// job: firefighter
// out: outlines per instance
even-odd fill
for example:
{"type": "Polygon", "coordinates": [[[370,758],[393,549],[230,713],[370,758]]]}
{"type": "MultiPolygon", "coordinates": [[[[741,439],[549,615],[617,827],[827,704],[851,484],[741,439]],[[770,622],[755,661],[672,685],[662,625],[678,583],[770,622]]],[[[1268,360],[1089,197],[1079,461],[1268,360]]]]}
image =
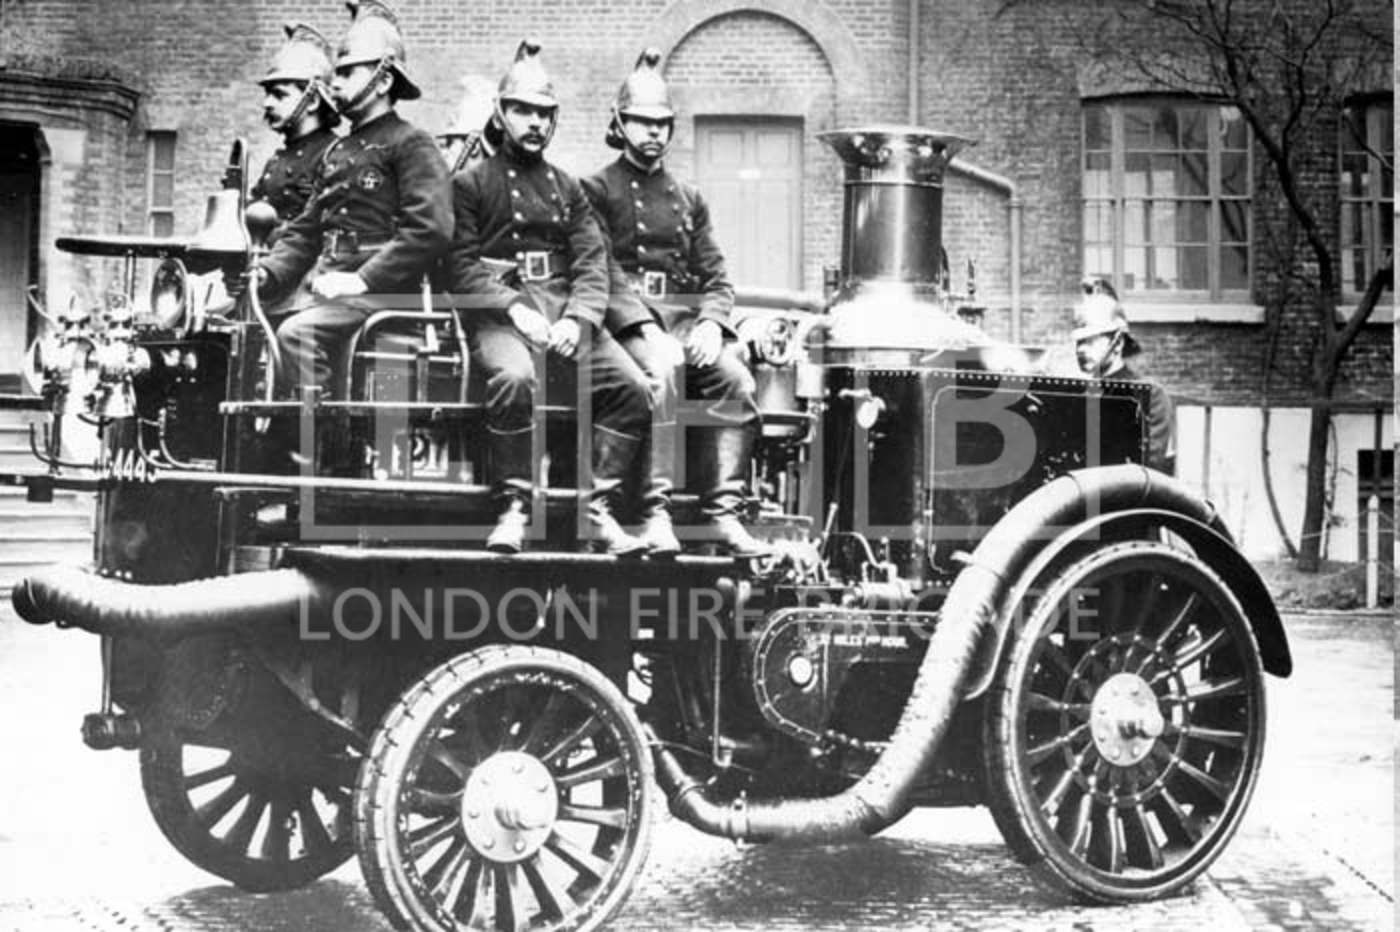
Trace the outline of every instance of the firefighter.
{"type": "Polygon", "coordinates": [[[330,90],[332,74],[330,44],[318,31],[302,22],[283,26],[287,39],[260,84],[264,92],[263,119],[271,129],[282,137],[283,144],[268,161],[250,193],[252,199],[265,201],[277,211],[278,223],[268,240],[269,245],[275,243],[285,225],[301,213],[310,195],[317,169],[326,150],[336,139],[333,130],[340,120],[330,90]]]}
{"type": "Polygon", "coordinates": [[[648,48],[618,91],[605,141],[622,156],[583,182],[612,250],[612,292],[606,326],[650,377],[656,398],[644,487],[642,536],[654,556],[673,556],[681,550],[670,515],[679,441],[688,434],[677,421],[682,399],[699,401],[698,416],[705,424],[687,432],[699,440],[693,459],[702,512],[710,525],[701,533],[737,555],[754,556],[765,551],[739,520],[759,417],[753,379],[741,357],[730,322],[734,293],[712,227],[706,202],[695,187],[677,178],[666,169],[663,159],[675,135],[675,115],[667,85],[660,73],[661,52],[648,48]]]}
{"type": "Polygon", "coordinates": [[[261,262],[258,273],[260,291],[274,296],[299,286],[292,313],[277,330],[282,353],[284,389],[300,382],[330,389],[332,350],[344,344],[376,309],[412,306],[420,299],[423,276],[445,250],[451,234],[450,192],[447,167],[432,136],[404,121],[394,110],[398,101],[417,99],[421,92],[408,76],[403,41],[392,11],[375,0],[350,1],[353,20],[338,50],[331,90],[338,110],[350,123],[349,133],[327,148],[313,184],[311,197],[301,214],[287,225],[270,255],[261,262]]]}
{"type": "Polygon", "coordinates": [[[1151,389],[1147,414],[1149,448],[1147,466],[1169,474],[1175,473],[1175,417],[1173,403],[1163,386],[1143,378],[1126,361],[1141,352],[1141,346],[1130,331],[1126,313],[1108,284],[1090,286],[1086,283],[1086,295],[1075,310],[1072,337],[1075,343],[1076,359],[1082,372],[1091,377],[1124,381],[1149,382],[1151,389]]]}
{"type": "Polygon", "coordinates": [[[532,408],[536,382],[531,350],[545,353],[548,367],[570,366],[581,391],[587,386],[591,411],[591,482],[587,511],[595,539],[613,556],[636,556],[647,549],[639,539],[626,533],[617,521],[624,481],[636,458],[650,420],[650,397],[644,374],[601,325],[609,294],[606,247],[580,183],[545,159],[544,154],[557,124],[559,107],[551,81],[539,59],[540,45],[526,40],[498,86],[495,107],[484,133],[493,155],[452,178],[455,233],[446,264],[469,337],[473,363],[485,375],[494,481],[503,509],[486,545],[499,552],[515,552],[523,548],[532,478],[532,408]]]}

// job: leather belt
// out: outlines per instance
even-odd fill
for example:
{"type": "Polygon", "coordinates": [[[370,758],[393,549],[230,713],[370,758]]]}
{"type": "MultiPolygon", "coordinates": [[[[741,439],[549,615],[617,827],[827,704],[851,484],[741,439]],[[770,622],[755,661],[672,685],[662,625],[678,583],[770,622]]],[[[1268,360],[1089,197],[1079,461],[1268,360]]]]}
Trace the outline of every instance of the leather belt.
{"type": "Polygon", "coordinates": [[[684,293],[686,289],[684,283],[664,270],[639,270],[626,273],[631,290],[639,296],[659,298],[684,293]]]}
{"type": "Polygon", "coordinates": [[[545,281],[558,276],[568,276],[570,269],[570,264],[566,256],[559,252],[548,250],[535,250],[519,253],[514,259],[501,259],[485,257],[481,260],[485,266],[491,270],[497,279],[508,282],[512,276],[520,282],[545,281]]]}
{"type": "Polygon", "coordinates": [[[391,241],[392,237],[372,234],[361,234],[354,231],[333,229],[322,232],[322,254],[329,257],[354,255],[366,249],[378,248],[391,241]]]}

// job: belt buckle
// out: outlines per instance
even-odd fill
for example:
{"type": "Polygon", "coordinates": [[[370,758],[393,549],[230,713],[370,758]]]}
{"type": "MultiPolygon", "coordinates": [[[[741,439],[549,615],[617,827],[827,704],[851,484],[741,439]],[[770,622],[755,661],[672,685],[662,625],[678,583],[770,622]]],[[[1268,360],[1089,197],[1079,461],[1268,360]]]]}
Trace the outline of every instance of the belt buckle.
{"type": "Polygon", "coordinates": [[[334,229],[326,232],[325,245],[325,251],[332,256],[338,256],[348,252],[353,252],[357,250],[357,237],[352,231],[334,229]]]}
{"type": "Polygon", "coordinates": [[[525,281],[542,281],[550,278],[550,265],[549,258],[551,254],[547,251],[527,251],[523,255],[519,265],[521,279],[525,281]]]}
{"type": "Polygon", "coordinates": [[[648,297],[664,297],[667,293],[667,274],[663,271],[644,271],[642,275],[642,293],[648,297]]]}

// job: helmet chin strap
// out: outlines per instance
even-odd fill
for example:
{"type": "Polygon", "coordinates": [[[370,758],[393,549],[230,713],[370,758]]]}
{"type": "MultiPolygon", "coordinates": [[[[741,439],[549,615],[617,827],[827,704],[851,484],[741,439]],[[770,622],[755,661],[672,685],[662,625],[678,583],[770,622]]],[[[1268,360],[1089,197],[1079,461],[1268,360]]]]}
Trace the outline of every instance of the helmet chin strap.
{"type": "Polygon", "coordinates": [[[308,81],[295,107],[284,123],[285,128],[284,135],[291,139],[291,134],[295,132],[297,127],[309,111],[312,101],[320,95],[315,81],[308,81]]]}
{"type": "Polygon", "coordinates": [[[1110,372],[1119,368],[1115,363],[1121,363],[1121,349],[1123,342],[1123,330],[1117,330],[1100,362],[1095,366],[1094,378],[1106,378],[1110,372]]]}
{"type": "Polygon", "coordinates": [[[390,60],[390,56],[384,55],[378,61],[373,72],[361,89],[351,100],[338,107],[339,112],[348,118],[352,118],[352,112],[366,101],[382,76],[386,73],[390,60]]]}

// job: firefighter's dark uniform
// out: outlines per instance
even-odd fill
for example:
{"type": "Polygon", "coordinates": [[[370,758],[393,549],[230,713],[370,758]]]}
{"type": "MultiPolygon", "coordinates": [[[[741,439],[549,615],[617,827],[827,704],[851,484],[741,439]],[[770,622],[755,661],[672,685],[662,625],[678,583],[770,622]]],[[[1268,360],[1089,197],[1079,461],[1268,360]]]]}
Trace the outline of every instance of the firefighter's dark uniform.
{"type": "Polygon", "coordinates": [[[304,285],[292,308],[294,312],[276,332],[283,353],[284,382],[295,384],[298,377],[327,389],[333,364],[327,342],[344,343],[376,309],[419,307],[423,276],[446,249],[452,230],[450,187],[445,162],[433,138],[392,111],[354,129],[326,149],[306,209],[287,225],[271,254],[263,262],[271,293],[285,292],[312,276],[329,271],[356,271],[368,287],[365,295],[328,301],[313,297],[304,285]]]}
{"type": "Polygon", "coordinates": [[[537,379],[529,347],[505,313],[517,301],[536,308],[552,323],[566,316],[579,320],[583,335],[574,361],[549,357],[554,370],[565,364],[576,374],[578,403],[585,412],[591,406],[593,484],[589,510],[596,524],[607,522],[620,503],[621,482],[650,423],[650,397],[643,372],[602,326],[609,293],[606,247],[580,183],[542,158],[528,156],[508,142],[490,158],[453,178],[454,236],[446,265],[471,342],[472,362],[486,375],[488,420],[496,435],[496,481],[501,494],[519,496],[529,487],[532,461],[529,431],[537,379]]]}
{"type": "Polygon", "coordinates": [[[657,396],[652,434],[651,469],[643,499],[646,515],[667,507],[674,482],[677,440],[689,437],[693,443],[683,451],[706,517],[734,516],[741,504],[753,434],[759,421],[753,378],[740,356],[729,324],[734,294],[712,228],[707,205],[698,191],[660,167],[649,174],[622,156],[583,183],[610,244],[613,261],[613,292],[606,319],[607,327],[650,376],[657,396]],[[642,324],[652,321],[683,343],[697,322],[713,320],[726,336],[724,347],[714,366],[686,365],[671,344],[652,338],[642,324]],[[682,370],[684,394],[679,396],[682,370]]]}
{"type": "Polygon", "coordinates": [[[269,245],[275,244],[288,224],[302,213],[311,195],[322,160],[328,147],[336,141],[336,134],[327,128],[320,128],[300,138],[288,141],[269,158],[259,178],[250,191],[251,199],[265,201],[275,209],[279,221],[269,238],[269,245]]]}

